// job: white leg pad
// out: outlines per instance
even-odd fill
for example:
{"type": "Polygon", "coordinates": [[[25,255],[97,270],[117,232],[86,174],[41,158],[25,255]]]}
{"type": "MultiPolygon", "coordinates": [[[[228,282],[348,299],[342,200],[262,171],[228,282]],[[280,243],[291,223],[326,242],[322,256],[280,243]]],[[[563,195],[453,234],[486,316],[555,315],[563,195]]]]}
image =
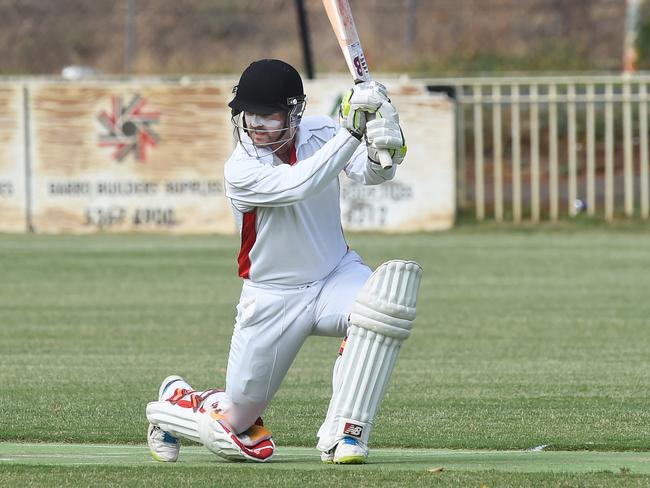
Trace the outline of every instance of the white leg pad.
{"type": "Polygon", "coordinates": [[[247,461],[264,462],[270,460],[276,448],[268,430],[260,426],[251,426],[244,439],[235,435],[222,420],[223,416],[215,411],[195,410],[175,405],[168,401],[158,401],[148,403],[146,410],[147,418],[151,424],[156,425],[165,431],[175,435],[201,443],[208,449],[219,456],[231,461],[247,461]],[[242,440],[248,441],[246,446],[242,440]]]}
{"type": "Polygon", "coordinates": [[[157,401],[148,403],[146,409],[146,416],[150,423],[175,436],[179,436],[197,442],[201,442],[198,424],[203,413],[187,408],[183,408],[166,401],[157,401]]]}
{"type": "MultiPolygon", "coordinates": [[[[207,412],[201,419],[199,425],[201,441],[205,447],[219,456],[231,461],[244,461],[265,462],[271,459],[274,453],[275,447],[274,442],[270,436],[260,432],[264,438],[251,447],[246,446],[234,432],[230,430],[226,423],[221,420],[221,415],[214,412],[207,412]]],[[[250,429],[267,430],[262,427],[254,426],[250,429]]]]}
{"type": "Polygon", "coordinates": [[[318,449],[329,452],[343,437],[350,436],[355,438],[367,446],[373,423],[387,387],[402,343],[410,335],[416,313],[416,305],[422,270],[417,263],[409,261],[390,261],[380,266],[370,277],[360,292],[352,308],[347,341],[334,382],[334,393],[330,403],[326,419],[319,431],[318,449]]]}

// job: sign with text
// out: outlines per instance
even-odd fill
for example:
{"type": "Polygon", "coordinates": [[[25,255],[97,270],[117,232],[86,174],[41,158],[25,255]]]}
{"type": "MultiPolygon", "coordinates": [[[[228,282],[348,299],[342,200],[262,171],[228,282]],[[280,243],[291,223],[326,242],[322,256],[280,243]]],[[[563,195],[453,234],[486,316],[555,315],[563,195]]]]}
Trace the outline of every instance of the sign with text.
{"type": "MultiPolygon", "coordinates": [[[[76,83],[28,81],[0,86],[0,231],[60,233],[117,232],[236,233],[236,224],[224,193],[223,168],[234,146],[228,103],[235,80],[215,80],[180,83],[145,80],[125,82],[100,81],[76,83]]],[[[392,100],[398,108],[409,151],[394,180],[376,186],[362,186],[340,174],[342,221],[345,229],[396,232],[446,229],[453,226],[455,209],[454,106],[446,97],[428,94],[423,83],[390,79],[387,84],[392,100]]],[[[307,113],[336,115],[339,97],[351,84],[347,76],[306,81],[307,113]]]]}
{"type": "Polygon", "coordinates": [[[34,193],[32,221],[37,232],[135,231],[189,233],[232,233],[235,229],[233,217],[224,197],[223,166],[232,149],[232,135],[228,113],[224,108],[230,97],[230,90],[223,84],[172,85],[144,83],[116,84],[38,84],[30,86],[31,128],[33,147],[32,177],[34,193]]]}

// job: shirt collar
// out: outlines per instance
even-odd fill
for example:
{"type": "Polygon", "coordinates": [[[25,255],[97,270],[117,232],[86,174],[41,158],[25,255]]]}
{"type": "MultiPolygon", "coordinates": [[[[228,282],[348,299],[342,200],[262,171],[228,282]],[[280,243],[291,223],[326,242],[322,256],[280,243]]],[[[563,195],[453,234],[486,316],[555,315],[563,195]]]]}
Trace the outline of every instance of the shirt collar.
{"type": "Polygon", "coordinates": [[[311,127],[303,121],[299,124],[296,135],[294,144],[297,152],[299,152],[301,147],[308,142],[311,137],[315,137],[319,139],[324,143],[328,141],[329,139],[323,130],[327,126],[319,127],[321,126],[311,127]]]}

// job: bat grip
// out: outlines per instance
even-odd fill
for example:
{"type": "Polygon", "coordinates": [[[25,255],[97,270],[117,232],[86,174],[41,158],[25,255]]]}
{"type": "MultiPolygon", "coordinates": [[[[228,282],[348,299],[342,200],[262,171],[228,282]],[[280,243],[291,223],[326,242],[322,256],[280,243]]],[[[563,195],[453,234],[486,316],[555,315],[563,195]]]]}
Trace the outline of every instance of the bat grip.
{"type": "Polygon", "coordinates": [[[382,168],[386,169],[392,167],[393,163],[392,157],[387,149],[380,149],[382,150],[378,150],[378,154],[382,168]]]}
{"type": "MultiPolygon", "coordinates": [[[[378,149],[379,162],[382,168],[385,169],[392,167],[393,163],[392,157],[387,149],[378,149]]],[[[367,113],[367,121],[376,119],[376,113],[367,113]]]]}

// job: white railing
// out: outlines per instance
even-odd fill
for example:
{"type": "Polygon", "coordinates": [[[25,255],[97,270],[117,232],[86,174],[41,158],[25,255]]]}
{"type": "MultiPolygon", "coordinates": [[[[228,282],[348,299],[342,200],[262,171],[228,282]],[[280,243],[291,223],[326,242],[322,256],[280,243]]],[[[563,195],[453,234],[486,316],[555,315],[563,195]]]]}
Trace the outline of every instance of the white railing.
{"type": "Polygon", "coordinates": [[[454,86],[458,103],[457,120],[458,195],[460,205],[473,206],[476,219],[494,218],[498,222],[509,218],[518,223],[524,220],[555,220],[585,211],[589,216],[601,216],[610,221],[619,216],[649,218],[650,210],[648,144],[648,75],[622,76],[471,78],[431,80],[432,85],[454,86]]]}

